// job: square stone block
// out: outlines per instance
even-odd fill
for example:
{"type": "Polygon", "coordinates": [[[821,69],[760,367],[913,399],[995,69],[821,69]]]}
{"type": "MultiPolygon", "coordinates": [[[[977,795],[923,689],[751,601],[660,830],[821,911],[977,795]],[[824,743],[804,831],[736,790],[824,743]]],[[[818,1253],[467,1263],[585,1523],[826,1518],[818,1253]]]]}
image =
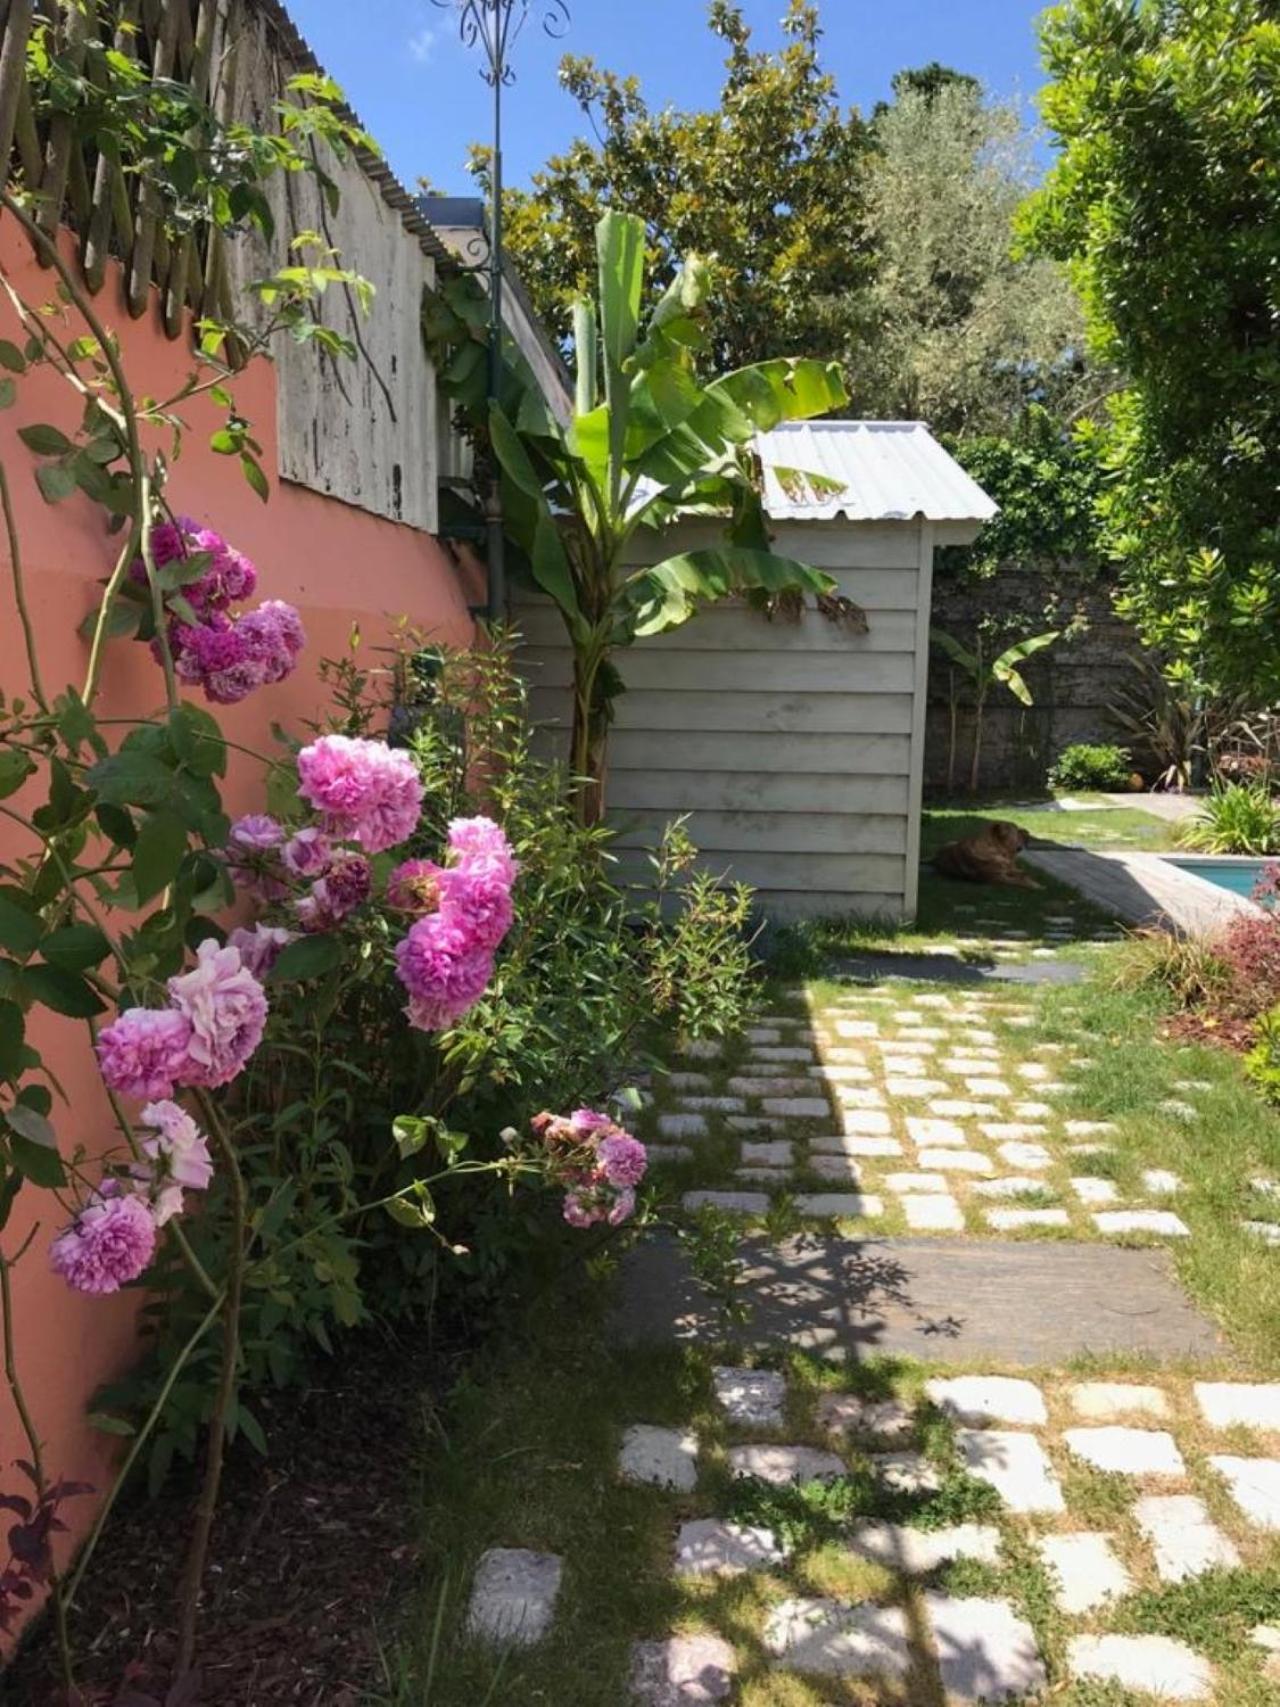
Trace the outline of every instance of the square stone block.
{"type": "Polygon", "coordinates": [[[1116,1417],[1138,1413],[1163,1418],[1169,1414],[1168,1398],[1161,1389],[1149,1385],[1089,1382],[1076,1384],[1069,1388],[1069,1395],[1076,1414],[1092,1421],[1108,1421],[1116,1417]]]}
{"type": "Polygon", "coordinates": [[[1011,1094],[1009,1086],[1002,1078],[972,1077],[965,1080],[966,1087],[974,1098],[1005,1098],[1011,1094]]]}
{"type": "Polygon", "coordinates": [[[858,1185],[862,1176],[860,1165],[855,1157],[845,1154],[838,1155],[818,1153],[810,1156],[807,1163],[809,1171],[828,1182],[858,1185]]]}
{"type": "Polygon", "coordinates": [[[1186,1472],[1185,1464],[1172,1435],[1167,1432],[1114,1425],[1092,1428],[1075,1428],[1064,1431],[1064,1443],[1073,1454],[1106,1473],[1141,1476],[1182,1477],[1186,1472]]]}
{"type": "Polygon", "coordinates": [[[871,1455],[869,1462],[874,1473],[889,1486],[900,1492],[919,1493],[936,1491],[941,1485],[942,1476],[938,1466],[918,1452],[897,1452],[871,1455]]]}
{"type": "Polygon", "coordinates": [[[813,1481],[834,1479],[845,1475],[848,1471],[844,1461],[833,1453],[811,1447],[767,1444],[750,1444],[732,1448],[727,1455],[731,1474],[736,1478],[752,1478],[777,1486],[798,1485],[813,1481]]]}
{"type": "Polygon", "coordinates": [[[1016,1198],[1045,1190],[1044,1182],[1037,1178],[1025,1176],[1010,1176],[976,1182],[972,1188],[975,1194],[990,1198],[1016,1198]]]}
{"type": "Polygon", "coordinates": [[[1032,1427],[1047,1423],[1047,1410],[1041,1390],[1030,1381],[1012,1377],[975,1375],[946,1378],[932,1378],[926,1384],[926,1394],[937,1407],[958,1422],[981,1428],[993,1421],[1032,1427]]]}
{"type": "Polygon", "coordinates": [[[849,1606],[831,1599],[795,1599],[781,1602],[769,1613],[764,1632],[764,1646],[788,1671],[834,1678],[879,1677],[904,1680],[911,1670],[913,1653],[906,1615],[901,1609],[869,1605],[849,1606]]]}
{"type": "Polygon", "coordinates": [[[691,1432],[649,1425],[634,1425],[625,1432],[619,1458],[619,1473],[624,1481],[643,1483],[684,1492],[692,1491],[696,1484],[697,1438],[691,1432]]]}
{"type": "Polygon", "coordinates": [[[916,1145],[947,1147],[964,1147],[969,1142],[964,1128],[954,1121],[940,1118],[907,1115],[905,1123],[908,1134],[916,1145]]]}
{"type": "Polygon", "coordinates": [[[780,1169],[787,1169],[793,1164],[794,1146],[790,1140],[773,1140],[769,1141],[744,1141],[741,1145],[741,1161],[746,1166],[780,1169]]]}
{"type": "Polygon", "coordinates": [[[830,1433],[891,1440],[909,1437],[914,1429],[914,1414],[909,1406],[895,1399],[880,1400],[850,1393],[824,1392],[819,1396],[816,1407],[817,1422],[830,1433]]]}
{"type": "Polygon", "coordinates": [[[825,1097],[797,1097],[793,1098],[765,1098],[762,1102],[762,1108],[766,1114],[786,1119],[825,1119],[831,1116],[831,1105],[825,1097]]]}
{"type": "Polygon", "coordinates": [[[730,1576],[752,1571],[766,1571],[785,1563],[788,1551],[769,1529],[704,1518],[682,1525],[677,1536],[674,1567],[677,1574],[695,1576],[730,1576]]]}
{"type": "Polygon", "coordinates": [[[1247,1519],[1257,1527],[1270,1531],[1280,1530],[1280,1461],[1227,1455],[1212,1455],[1208,1461],[1226,1480],[1233,1498],[1247,1519]]]}
{"type": "Polygon", "coordinates": [[[1046,1689],[1047,1674],[1032,1630],[1008,1602],[975,1598],[959,1600],[931,1592],[923,1597],[926,1616],[933,1632],[943,1687],[949,1702],[994,1704],[1021,1701],[1046,1689]]]}
{"type": "Polygon", "coordinates": [[[712,1373],[716,1403],[728,1421],[738,1426],[772,1428],[782,1425],[786,1388],[784,1376],[778,1371],[716,1366],[712,1373]]]}
{"type": "Polygon", "coordinates": [[[1029,1172],[1044,1171],[1052,1165],[1053,1159],[1051,1152],[1041,1144],[1022,1141],[1006,1141],[998,1145],[998,1153],[1007,1166],[1029,1172]]]}
{"type": "Polygon", "coordinates": [[[1055,1597],[1061,1609],[1070,1616],[1080,1616],[1126,1594],[1131,1586],[1129,1575],[1114,1550],[1110,1536],[1096,1532],[1044,1535],[1036,1544],[1046,1565],[1055,1579],[1055,1597]]]}
{"type": "Polygon", "coordinates": [[[711,1634],[677,1635],[667,1640],[638,1643],[633,1649],[629,1687],[635,1707],[705,1707],[731,1698],[737,1665],[731,1644],[711,1634]]]}
{"type": "Polygon", "coordinates": [[[1167,1701],[1199,1701],[1207,1699],[1214,1689],[1214,1672],[1209,1662],[1182,1643],[1164,1636],[1089,1635],[1072,1638],[1068,1651],[1068,1666],[1075,1678],[1108,1682],[1167,1701]]]}
{"type": "Polygon", "coordinates": [[[844,1131],[850,1135],[873,1136],[889,1136],[893,1130],[890,1115],[886,1110],[871,1108],[852,1108],[845,1106],[842,1115],[844,1131]]]}
{"type": "Polygon", "coordinates": [[[1196,1383],[1194,1391],[1199,1408],[1206,1421],[1216,1429],[1240,1426],[1267,1431],[1280,1432],[1280,1384],[1210,1383],[1196,1383]]]}
{"type": "Polygon", "coordinates": [[[539,1642],[550,1628],[562,1580],[563,1564],[558,1556],[521,1549],[494,1548],[482,1554],[475,1572],[467,1619],[468,1634],[492,1644],[530,1646],[539,1642]]]}
{"type": "Polygon", "coordinates": [[[1191,1232],[1180,1217],[1170,1211],[1123,1210],[1098,1212],[1092,1217],[1099,1231],[1107,1234],[1146,1233],[1169,1237],[1187,1237],[1191,1232]]]}
{"type": "Polygon", "coordinates": [[[1014,1431],[961,1429],[957,1434],[957,1443],[964,1468],[972,1475],[994,1487],[1008,1507],[1014,1512],[1056,1514],[1066,1509],[1062,1490],[1044,1449],[1034,1436],[1014,1431]]]}
{"type": "Polygon", "coordinates": [[[959,1204],[950,1196],[931,1194],[919,1195],[909,1194],[903,1196],[900,1201],[909,1228],[913,1231],[960,1232],[965,1230],[965,1215],[959,1204]]]}
{"type": "Polygon", "coordinates": [[[1114,1202],[1118,1196],[1118,1189],[1113,1181],[1100,1177],[1079,1176],[1071,1178],[1070,1183],[1079,1200],[1088,1205],[1096,1205],[1114,1202]]]}
{"type": "Polygon", "coordinates": [[[1134,1520],[1152,1545],[1158,1574],[1165,1581],[1180,1582],[1216,1569],[1232,1569],[1241,1563],[1239,1553],[1225,1534],[1213,1523],[1204,1502],[1192,1495],[1148,1496],[1138,1500],[1133,1507],[1134,1520]]]}
{"type": "Polygon", "coordinates": [[[849,1536],[849,1546],[853,1552],[906,1576],[924,1575],[955,1559],[963,1558],[995,1566],[1000,1560],[1000,1534],[996,1527],[966,1524],[940,1530],[926,1530],[884,1522],[866,1522],[857,1526],[849,1536]]]}
{"type": "Polygon", "coordinates": [[[695,1113],[663,1113],[658,1116],[657,1123],[658,1131],[662,1137],[675,1140],[706,1136],[709,1130],[707,1122],[703,1115],[695,1113]]]}
{"type": "Polygon", "coordinates": [[[887,1078],[886,1089],[891,1098],[906,1100],[923,1100],[938,1094],[945,1094],[949,1087],[945,1082],[925,1077],[904,1077],[900,1078],[887,1078]]]}

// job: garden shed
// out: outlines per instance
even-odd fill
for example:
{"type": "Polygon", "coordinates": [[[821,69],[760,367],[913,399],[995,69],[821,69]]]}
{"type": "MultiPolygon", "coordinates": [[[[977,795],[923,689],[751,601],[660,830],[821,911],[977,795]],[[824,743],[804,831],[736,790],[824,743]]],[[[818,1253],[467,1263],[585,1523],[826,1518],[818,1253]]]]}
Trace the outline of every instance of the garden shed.
{"type": "MultiPolygon", "coordinates": [[[[705,609],[682,628],[643,641],[615,658],[628,689],[619,700],[610,746],[608,803],[624,849],[652,847],[666,821],[685,813],[708,867],[756,886],[765,910],[776,919],[850,912],[912,918],[916,907],[933,557],[938,546],[968,543],[997,507],[919,422],[821,421],[784,425],[756,440],[776,549],[831,573],[842,595],[865,612],[866,627],[825,616],[809,604],[797,619],[765,615],[736,600],[705,609]]],[[[525,602],[517,608],[538,720],[563,731],[570,721],[571,659],[558,613],[548,601],[525,602]]],[[[707,543],[717,530],[691,518],[660,544],[661,555],[707,543]]]]}

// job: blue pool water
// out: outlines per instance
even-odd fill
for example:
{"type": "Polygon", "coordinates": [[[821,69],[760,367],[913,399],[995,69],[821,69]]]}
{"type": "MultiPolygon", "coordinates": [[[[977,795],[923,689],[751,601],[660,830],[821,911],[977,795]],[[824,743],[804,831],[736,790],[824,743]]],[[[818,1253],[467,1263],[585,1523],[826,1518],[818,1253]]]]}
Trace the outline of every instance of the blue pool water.
{"type": "Polygon", "coordinates": [[[1275,863],[1275,860],[1249,859],[1226,861],[1180,857],[1174,862],[1182,869],[1218,887],[1251,898],[1264,866],[1275,863]]]}

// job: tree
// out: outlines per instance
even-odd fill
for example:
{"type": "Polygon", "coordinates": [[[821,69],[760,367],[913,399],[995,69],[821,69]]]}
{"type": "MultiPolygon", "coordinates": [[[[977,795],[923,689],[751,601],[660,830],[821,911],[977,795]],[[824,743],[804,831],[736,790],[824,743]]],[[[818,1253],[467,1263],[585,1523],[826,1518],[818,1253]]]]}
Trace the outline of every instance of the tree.
{"type": "Polygon", "coordinates": [[[573,301],[591,286],[595,265],[595,227],[606,206],[637,215],[644,221],[651,284],[658,295],[671,283],[685,255],[701,254],[712,269],[718,307],[709,355],[716,368],[836,347],[829,324],[832,304],[865,274],[869,261],[862,207],[863,164],[868,145],[867,127],[855,113],[841,110],[832,79],[821,69],[818,7],[803,0],[791,0],[782,26],[787,43],[779,52],[757,51],[739,5],[711,0],[708,25],[729,48],[721,100],[711,111],[652,110],[635,80],[600,69],[591,58],[565,57],[559,75],[592,125],[597,141],[580,139],[533,177],[533,190],[507,195],[507,244],[540,313],[558,337],[568,338],[573,301]]]}
{"type": "Polygon", "coordinates": [[[1128,374],[1128,387],[1111,405],[1105,446],[1109,477],[1101,508],[1110,546],[1122,565],[1122,612],[1136,622],[1144,639],[1169,655],[1181,680],[1213,690],[1244,690],[1269,703],[1280,697],[1280,511],[1277,504],[1277,446],[1280,440],[1280,28],[1275,0],[1073,0],[1046,15],[1043,52],[1052,81],[1044,95],[1044,116],[1060,142],[1061,158],[1025,214],[1026,231],[1040,252],[1069,263],[1084,299],[1093,351],[1128,374]]]}
{"type": "MultiPolygon", "coordinates": [[[[970,682],[974,692],[974,715],[969,788],[971,795],[978,791],[986,708],[992,690],[999,685],[1007,687],[1025,708],[1033,704],[1032,692],[1017,667],[1031,656],[1055,643],[1060,637],[1056,630],[1029,637],[993,655],[993,648],[1003,624],[997,618],[986,618],[978,624],[972,652],[951,634],[934,627],[930,632],[930,640],[970,682]]],[[[959,700],[953,675],[949,696],[949,744],[947,774],[947,793],[953,792],[957,753],[959,700]]]]}
{"type": "Polygon", "coordinates": [[[571,768],[581,818],[591,825],[603,814],[606,746],[613,701],[624,686],[612,659],[636,639],[682,625],[700,604],[744,592],[760,601],[814,592],[840,614],[830,577],[772,551],[750,442],[783,420],[812,418],[842,407],[846,397],[837,364],[785,358],[740,368],[705,384],[695,370],[712,342],[708,269],[695,259],[680,268],[646,320],[643,315],[645,226],[637,216],[610,212],[597,225],[597,293],[574,306],[575,402],[572,422],[563,428],[522,363],[508,351],[499,402],[485,406],[482,348],[485,314],[474,280],[462,276],[431,301],[424,324],[444,386],[474,438],[499,469],[505,526],[533,581],[554,600],[565,623],[575,664],[571,768]],[[661,558],[661,530],[687,510],[725,519],[726,543],[661,558]]]}
{"type": "Polygon", "coordinates": [[[1036,179],[1031,141],[1015,104],[988,101],[977,81],[933,65],[895,78],[895,103],[879,109],[873,127],[874,148],[865,158],[867,219],[876,262],[868,285],[846,294],[846,307],[859,332],[848,361],[855,410],[873,416],[927,420],[935,430],[952,433],[1006,432],[1031,401],[1067,413],[1085,404],[1098,380],[1084,371],[1082,314],[1062,268],[1052,260],[1015,255],[1012,243],[1014,214],[1036,179]]]}

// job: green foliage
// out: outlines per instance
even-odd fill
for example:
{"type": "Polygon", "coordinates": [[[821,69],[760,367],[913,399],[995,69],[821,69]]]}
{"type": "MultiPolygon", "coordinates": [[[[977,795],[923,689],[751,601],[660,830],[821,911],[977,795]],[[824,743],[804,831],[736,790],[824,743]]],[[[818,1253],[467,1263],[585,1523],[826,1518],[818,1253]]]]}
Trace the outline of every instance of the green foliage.
{"type": "Polygon", "coordinates": [[[1269,1101],[1280,1104],[1280,1005],[1257,1021],[1254,1046],[1245,1059],[1245,1070],[1249,1078],[1269,1101]]]}
{"type": "MultiPolygon", "coordinates": [[[[531,190],[508,192],[506,242],[542,318],[561,339],[573,330],[573,303],[593,286],[596,224],[608,206],[637,215],[645,224],[648,269],[655,294],[666,290],[688,255],[708,256],[718,308],[708,355],[718,368],[831,348],[831,333],[819,331],[834,301],[869,265],[861,171],[868,146],[867,126],[839,104],[833,81],[821,68],[818,8],[804,0],[790,0],[782,26],[787,46],[776,52],[756,50],[740,5],[713,0],[708,9],[710,30],[728,49],[722,98],[708,110],[650,109],[635,78],[600,69],[590,58],[568,56],[559,77],[589,122],[596,140],[579,139],[533,176],[531,190]]],[[[475,163],[483,175],[487,159],[481,152],[475,163]]]]}
{"type": "Polygon", "coordinates": [[[1048,785],[1055,790],[1087,790],[1104,791],[1121,789],[1127,784],[1132,768],[1128,750],[1112,744],[1077,743],[1067,747],[1059,755],[1048,774],[1048,785]]]}
{"type": "Polygon", "coordinates": [[[1128,376],[1128,389],[1112,402],[1104,449],[1107,477],[1100,506],[1108,549],[1124,564],[1122,610],[1186,681],[1219,689],[1245,689],[1265,704],[1280,695],[1280,657],[1272,640],[1280,622],[1280,530],[1276,526],[1274,447],[1280,438],[1280,329],[1274,313],[1275,228],[1280,212],[1280,21],[1256,0],[1180,0],[1136,7],[1130,0],[1072,0],[1047,14],[1042,37],[1050,83],[1042,99],[1044,115],[1061,148],[1058,162],[1028,210],[1025,229],[1038,251],[1068,262],[1083,296],[1093,352],[1128,376]]]}
{"type": "Polygon", "coordinates": [[[957,672],[970,683],[973,695],[973,731],[969,786],[971,794],[978,791],[986,704],[994,687],[1003,686],[1025,707],[1033,703],[1032,693],[1018,666],[1028,658],[1054,644],[1061,636],[1057,630],[1028,637],[996,650],[1006,638],[1006,623],[994,615],[978,622],[972,650],[946,631],[934,628],[930,632],[930,644],[945,656],[952,668],[950,679],[950,735],[948,765],[948,792],[954,787],[957,758],[958,726],[957,672]]]}
{"type": "Polygon", "coordinates": [[[1265,781],[1257,783],[1217,785],[1204,800],[1196,816],[1182,827],[1179,836],[1181,846],[1209,854],[1260,855],[1280,853],[1280,807],[1265,781]]]}
{"type": "Polygon", "coordinates": [[[574,655],[574,712],[570,767],[583,820],[595,823],[602,814],[606,743],[613,701],[624,686],[613,657],[640,637],[676,628],[701,605],[741,592],[761,607],[780,597],[834,592],[829,576],[772,551],[751,445],[756,434],[790,420],[813,418],[839,407],[846,397],[837,367],[827,362],[778,358],[702,381],[696,366],[709,341],[708,279],[704,264],[690,259],[648,315],[643,316],[645,226],[636,216],[609,212],[600,219],[596,234],[598,279],[595,300],[577,305],[578,354],[574,418],[564,427],[519,361],[506,363],[498,403],[489,404],[482,366],[473,356],[483,340],[475,281],[463,279],[426,302],[423,332],[441,368],[441,384],[497,466],[504,522],[526,576],[557,603],[574,655]],[[662,530],[692,508],[727,518],[725,544],[661,558],[662,530]]]}

